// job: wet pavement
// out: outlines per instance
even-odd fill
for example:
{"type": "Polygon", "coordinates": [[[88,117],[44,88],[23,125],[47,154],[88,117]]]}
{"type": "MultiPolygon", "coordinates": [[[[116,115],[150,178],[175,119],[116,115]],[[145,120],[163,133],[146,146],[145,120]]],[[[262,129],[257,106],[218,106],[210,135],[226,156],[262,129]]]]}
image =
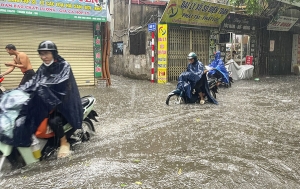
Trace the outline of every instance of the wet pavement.
{"type": "Polygon", "coordinates": [[[105,88],[103,82],[100,86],[81,88],[81,95],[93,94],[97,99],[95,108],[99,115],[99,122],[94,124],[98,133],[88,142],[77,146],[72,157],[61,160],[53,160],[43,161],[11,172],[8,166],[4,167],[4,172],[0,180],[0,188],[120,188],[257,188],[300,188],[300,162],[299,158],[300,144],[300,118],[299,114],[300,90],[300,77],[295,76],[279,77],[263,77],[259,81],[247,80],[235,82],[231,88],[221,88],[217,97],[219,105],[207,104],[201,105],[197,104],[168,106],[164,103],[168,93],[175,88],[176,83],[163,85],[113,76],[111,88],[105,88]]]}

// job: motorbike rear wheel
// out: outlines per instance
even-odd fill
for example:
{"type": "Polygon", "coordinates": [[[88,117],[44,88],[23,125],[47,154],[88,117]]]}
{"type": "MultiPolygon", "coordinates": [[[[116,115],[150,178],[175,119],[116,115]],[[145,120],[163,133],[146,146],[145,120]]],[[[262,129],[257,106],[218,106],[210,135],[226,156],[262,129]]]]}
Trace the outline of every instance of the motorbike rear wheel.
{"type": "Polygon", "coordinates": [[[168,96],[166,100],[166,104],[169,105],[176,105],[184,103],[184,101],[182,97],[181,97],[177,94],[172,94],[168,95],[168,96]]]}

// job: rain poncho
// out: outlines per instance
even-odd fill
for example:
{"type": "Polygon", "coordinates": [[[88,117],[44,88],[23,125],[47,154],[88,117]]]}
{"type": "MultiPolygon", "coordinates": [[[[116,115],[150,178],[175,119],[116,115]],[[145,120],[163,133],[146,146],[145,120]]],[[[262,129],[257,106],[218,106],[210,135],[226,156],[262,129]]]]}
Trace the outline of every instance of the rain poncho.
{"type": "Polygon", "coordinates": [[[29,98],[29,94],[21,90],[14,90],[12,91],[4,94],[1,99],[0,104],[0,139],[5,138],[13,139],[13,129],[15,124],[15,120],[18,116],[21,109],[23,105],[27,102],[29,98]]]}
{"type": "Polygon", "coordinates": [[[31,145],[31,137],[35,132],[42,121],[43,120],[48,117],[50,111],[54,109],[62,114],[71,125],[73,128],[78,129],[82,127],[83,110],[77,85],[70,66],[64,59],[59,56],[57,61],[47,67],[43,63],[37,71],[35,76],[28,82],[18,88],[18,89],[26,92],[30,94],[30,98],[21,108],[13,129],[13,138],[10,138],[3,135],[0,139],[4,143],[18,147],[27,147],[31,145]]]}
{"type": "MultiPolygon", "coordinates": [[[[177,90],[183,92],[190,100],[192,97],[192,95],[191,90],[195,87],[196,83],[200,80],[204,72],[205,68],[205,66],[199,61],[196,62],[188,65],[187,70],[188,71],[182,72],[178,79],[177,90]]],[[[205,78],[205,89],[210,101],[216,104],[217,104],[217,102],[211,95],[209,91],[209,88],[208,83],[206,77],[205,78]]]]}
{"type": "MultiPolygon", "coordinates": [[[[207,66],[214,68],[218,70],[222,75],[223,76],[221,81],[225,83],[229,83],[229,74],[222,59],[221,60],[221,55],[220,51],[217,51],[215,55],[215,59],[207,66]]],[[[216,72],[216,70],[210,70],[208,74],[210,76],[215,74],[216,72]]]]}
{"type": "Polygon", "coordinates": [[[187,71],[182,73],[179,77],[178,81],[177,88],[178,89],[185,92],[186,96],[189,98],[191,98],[191,88],[194,88],[195,84],[200,80],[204,71],[204,65],[199,61],[193,63],[192,64],[190,63],[187,68],[187,71]]]}

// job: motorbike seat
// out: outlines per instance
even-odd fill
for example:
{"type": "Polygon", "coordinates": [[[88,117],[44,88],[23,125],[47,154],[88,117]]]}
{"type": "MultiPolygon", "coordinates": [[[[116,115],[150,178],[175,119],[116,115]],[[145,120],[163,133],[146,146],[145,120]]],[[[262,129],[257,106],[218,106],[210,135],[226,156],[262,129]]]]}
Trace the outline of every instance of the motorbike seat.
{"type": "Polygon", "coordinates": [[[84,107],[88,105],[89,104],[89,100],[88,97],[82,97],[81,100],[82,106],[84,107]]]}

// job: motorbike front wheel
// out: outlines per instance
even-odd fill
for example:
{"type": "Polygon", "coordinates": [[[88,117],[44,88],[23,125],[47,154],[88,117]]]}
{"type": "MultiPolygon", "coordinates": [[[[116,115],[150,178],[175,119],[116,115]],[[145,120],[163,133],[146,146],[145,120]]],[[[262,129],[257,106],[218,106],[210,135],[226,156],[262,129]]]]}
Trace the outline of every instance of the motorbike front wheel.
{"type": "Polygon", "coordinates": [[[85,118],[82,123],[82,128],[83,132],[82,141],[85,142],[83,141],[88,141],[90,138],[91,134],[95,133],[95,129],[93,123],[89,118],[85,118]]]}
{"type": "Polygon", "coordinates": [[[166,100],[166,104],[169,105],[173,105],[182,104],[184,103],[184,99],[177,94],[172,93],[174,94],[169,94],[166,100]]]}

